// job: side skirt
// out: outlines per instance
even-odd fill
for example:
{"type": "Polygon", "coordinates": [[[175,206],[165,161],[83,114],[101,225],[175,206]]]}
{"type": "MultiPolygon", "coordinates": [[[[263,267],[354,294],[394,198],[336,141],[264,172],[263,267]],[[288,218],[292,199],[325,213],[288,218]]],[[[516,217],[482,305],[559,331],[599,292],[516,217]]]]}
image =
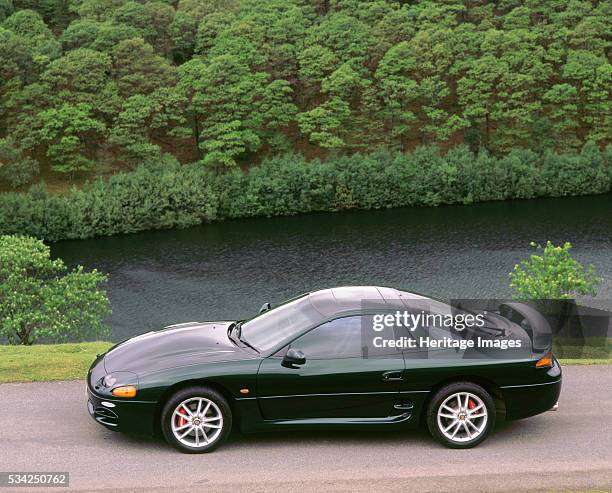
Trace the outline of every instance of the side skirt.
{"type": "Polygon", "coordinates": [[[343,426],[360,425],[378,425],[399,424],[407,421],[412,417],[412,413],[408,412],[400,415],[380,418],[306,418],[290,420],[265,420],[264,423],[268,426],[310,426],[343,426]]]}
{"type": "Polygon", "coordinates": [[[380,418],[308,418],[296,419],[262,420],[258,412],[255,418],[243,414],[240,423],[240,428],[243,433],[248,433],[287,430],[300,430],[333,428],[338,430],[359,429],[369,428],[376,429],[383,427],[395,428],[396,427],[411,427],[416,424],[412,412],[406,412],[399,415],[380,418]]]}

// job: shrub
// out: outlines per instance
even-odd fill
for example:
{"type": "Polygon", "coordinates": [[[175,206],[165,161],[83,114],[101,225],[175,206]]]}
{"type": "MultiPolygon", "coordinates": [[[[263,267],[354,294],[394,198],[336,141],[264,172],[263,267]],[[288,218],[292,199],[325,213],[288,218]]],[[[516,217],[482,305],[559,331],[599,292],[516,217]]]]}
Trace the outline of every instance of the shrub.
{"type": "Polygon", "coordinates": [[[57,341],[65,341],[69,339],[99,338],[109,333],[102,320],[109,311],[109,301],[105,292],[98,287],[107,279],[104,275],[96,271],[86,272],[80,266],[69,272],[61,259],[51,260],[49,247],[41,241],[30,237],[18,236],[0,236],[0,336],[6,337],[11,344],[30,345],[40,338],[48,338],[57,341]]]}
{"type": "Polygon", "coordinates": [[[548,153],[544,156],[543,175],[549,186],[548,194],[552,196],[561,196],[582,194],[585,190],[589,190],[593,193],[602,193],[610,189],[608,170],[604,162],[604,157],[595,142],[588,142],[579,155],[559,155],[548,153]]]}
{"type": "Polygon", "coordinates": [[[506,156],[499,161],[500,166],[506,170],[507,174],[505,188],[507,198],[524,199],[529,199],[547,195],[547,186],[542,173],[541,167],[538,161],[538,155],[530,150],[525,150],[521,149],[512,151],[506,156]]]}
{"type": "Polygon", "coordinates": [[[510,286],[513,290],[516,297],[520,299],[543,300],[556,300],[573,298],[577,294],[594,296],[596,292],[596,286],[602,281],[594,274],[593,266],[589,265],[586,269],[570,255],[571,244],[566,242],[563,246],[555,246],[549,241],[544,248],[534,243],[531,244],[543,253],[539,255],[531,255],[530,259],[517,264],[509,275],[511,280],[510,286]]]}
{"type": "Polygon", "coordinates": [[[466,146],[459,146],[443,154],[435,147],[420,147],[410,154],[383,151],[347,156],[331,156],[325,161],[306,161],[303,156],[288,154],[267,159],[245,173],[236,169],[223,173],[217,173],[198,164],[181,165],[172,156],[166,155],[146,161],[134,171],[118,173],[106,181],[98,180],[60,196],[48,196],[44,185],[33,186],[26,194],[8,193],[0,194],[0,234],[26,234],[48,240],[55,240],[127,233],[145,230],[186,227],[210,221],[241,217],[286,215],[317,211],[331,211],[349,209],[372,209],[409,206],[427,206],[522,198],[603,193],[609,191],[612,179],[612,147],[602,153],[595,144],[587,144],[580,154],[546,154],[543,158],[528,150],[516,150],[499,159],[483,151],[476,155],[466,146]]]}

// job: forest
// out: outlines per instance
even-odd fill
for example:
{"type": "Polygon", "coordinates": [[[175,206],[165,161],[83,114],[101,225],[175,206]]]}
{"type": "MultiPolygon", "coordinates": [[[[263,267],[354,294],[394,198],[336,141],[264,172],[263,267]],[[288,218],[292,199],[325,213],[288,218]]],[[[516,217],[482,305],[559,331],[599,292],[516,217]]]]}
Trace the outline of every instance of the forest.
{"type": "Polygon", "coordinates": [[[166,153],[182,164],[193,163],[213,171],[245,170],[269,158],[290,153],[308,160],[375,152],[409,153],[420,147],[434,145],[443,151],[459,146],[501,158],[516,149],[527,149],[538,157],[550,153],[578,154],[587,142],[603,150],[611,142],[612,126],[610,43],[612,39],[612,1],[563,0],[414,0],[190,0],[168,1],[85,0],[0,0],[0,188],[21,190],[42,179],[69,184],[136,168],[143,161],[161,160],[166,153]]]}

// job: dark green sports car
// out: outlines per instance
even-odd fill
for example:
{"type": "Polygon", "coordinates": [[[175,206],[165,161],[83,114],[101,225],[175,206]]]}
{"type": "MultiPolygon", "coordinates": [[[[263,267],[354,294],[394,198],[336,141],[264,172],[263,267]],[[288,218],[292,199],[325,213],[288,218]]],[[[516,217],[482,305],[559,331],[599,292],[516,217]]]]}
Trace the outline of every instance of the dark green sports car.
{"type": "Polygon", "coordinates": [[[368,427],[382,429],[410,428],[425,424],[435,438],[451,448],[471,448],[486,439],[497,420],[525,418],[555,408],[561,389],[561,367],[551,352],[550,326],[532,306],[519,303],[505,303],[493,312],[468,311],[454,305],[396,289],[367,286],[326,289],[303,295],[272,309],[265,303],[259,315],[249,320],[180,324],[122,341],[94,361],[87,376],[88,411],[97,422],[113,430],[153,433],[160,430],[168,442],[185,453],[209,452],[221,444],[235,424],[244,432],[291,429],[368,427]]]}

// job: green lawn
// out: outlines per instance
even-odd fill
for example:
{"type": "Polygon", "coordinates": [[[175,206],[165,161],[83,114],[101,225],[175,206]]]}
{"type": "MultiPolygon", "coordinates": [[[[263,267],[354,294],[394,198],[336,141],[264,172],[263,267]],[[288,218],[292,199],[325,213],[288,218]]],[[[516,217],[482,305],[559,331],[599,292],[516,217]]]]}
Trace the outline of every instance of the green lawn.
{"type": "MultiPolygon", "coordinates": [[[[77,343],[46,345],[22,346],[10,346],[0,345],[0,383],[84,379],[88,368],[98,354],[107,350],[113,344],[109,342],[89,342],[87,343],[77,343]]],[[[612,364],[612,358],[583,358],[579,359],[561,359],[561,364],[568,365],[612,364]]]]}
{"type": "Polygon", "coordinates": [[[561,360],[572,360],[576,359],[599,360],[601,359],[608,360],[612,357],[612,338],[596,337],[592,337],[585,340],[581,340],[566,338],[556,338],[553,345],[553,353],[561,360]]]}
{"type": "Polygon", "coordinates": [[[0,383],[84,379],[88,369],[97,354],[104,352],[113,344],[109,342],[89,342],[87,343],[75,343],[48,345],[20,346],[8,346],[0,345],[0,383]]]}
{"type": "Polygon", "coordinates": [[[595,359],[583,358],[581,359],[561,359],[559,360],[562,365],[586,365],[607,364],[612,364],[612,359],[595,359]]]}

